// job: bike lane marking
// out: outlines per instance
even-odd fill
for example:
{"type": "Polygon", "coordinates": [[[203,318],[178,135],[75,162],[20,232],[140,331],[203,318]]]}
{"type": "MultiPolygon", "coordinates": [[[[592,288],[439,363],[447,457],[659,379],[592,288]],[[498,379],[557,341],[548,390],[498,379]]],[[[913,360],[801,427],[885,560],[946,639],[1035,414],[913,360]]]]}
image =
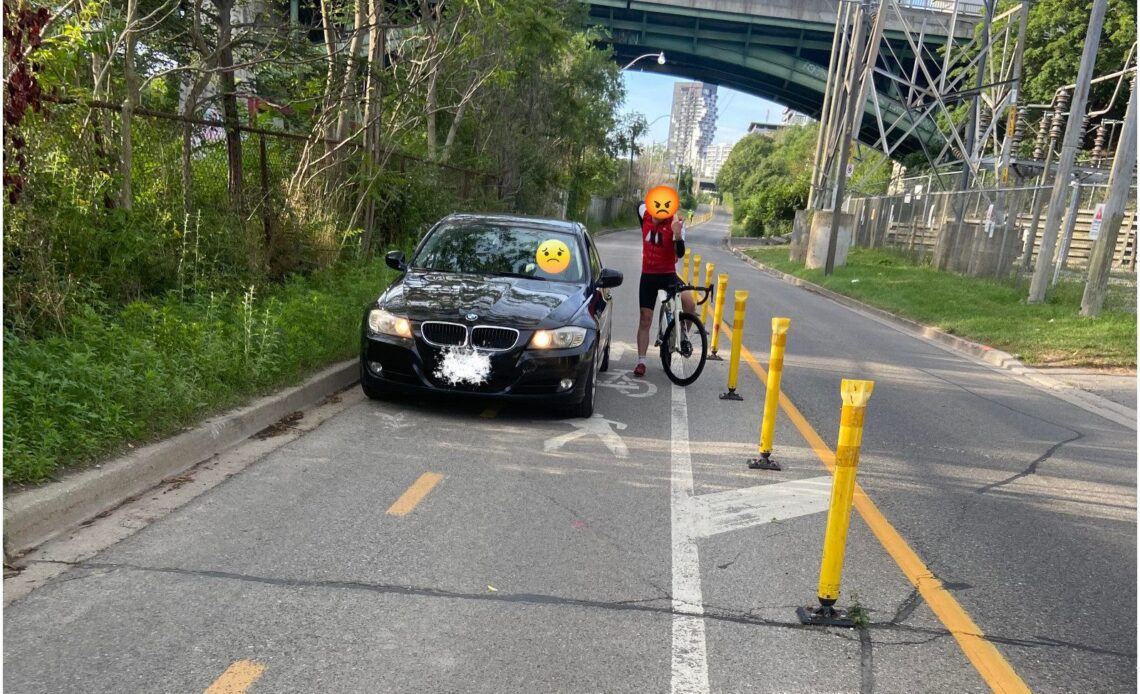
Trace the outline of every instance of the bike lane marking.
{"type": "MultiPolygon", "coordinates": [[[[990,688],[999,693],[1030,692],[1029,688],[997,648],[985,638],[985,634],[885,517],[859,484],[855,484],[854,505],[872,532],[941,622],[953,636],[969,660],[990,688]]],[[[829,472],[834,473],[834,453],[785,394],[781,392],[779,396],[780,407],[808,443],[829,472]]],[[[767,375],[754,355],[742,344],[741,355],[763,384],[767,382],[767,375]]],[[[722,322],[722,329],[731,335],[731,329],[727,322],[722,322]]]]}
{"type": "Polygon", "coordinates": [[[671,522],[672,572],[672,665],[671,690],[674,694],[709,692],[709,685],[702,591],[696,527],[691,509],[694,485],[690,452],[687,401],[684,388],[673,384],[671,389],[671,522]]]}
{"type": "Polygon", "coordinates": [[[258,680],[267,666],[248,660],[241,660],[233,663],[205,690],[204,694],[242,694],[248,690],[251,685],[258,680]]]}
{"type": "Polygon", "coordinates": [[[431,472],[425,472],[386,510],[387,515],[402,517],[410,513],[443,478],[442,474],[431,472]]]}

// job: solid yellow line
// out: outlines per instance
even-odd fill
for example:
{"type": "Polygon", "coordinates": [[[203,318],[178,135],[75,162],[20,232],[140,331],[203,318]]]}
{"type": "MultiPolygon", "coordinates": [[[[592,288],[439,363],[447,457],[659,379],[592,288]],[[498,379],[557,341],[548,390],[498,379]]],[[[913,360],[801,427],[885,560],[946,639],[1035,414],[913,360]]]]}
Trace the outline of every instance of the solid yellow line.
{"type": "MultiPolygon", "coordinates": [[[[1029,688],[995,646],[984,637],[984,633],[879,510],[857,482],[854,497],[855,507],[883,546],[942,623],[953,635],[967,657],[991,689],[1002,694],[1030,692],[1029,688]]],[[[830,472],[834,472],[834,453],[785,394],[781,391],[779,401],[782,409],[830,472]]],[[[742,356],[762,382],[766,382],[766,373],[754,356],[745,346],[741,345],[742,356]]],[[[727,323],[723,323],[721,328],[730,331],[727,323]]]]}
{"type": "Polygon", "coordinates": [[[416,506],[443,478],[442,474],[429,472],[421,475],[387,510],[387,515],[404,516],[411,512],[416,506]]]}
{"type": "Polygon", "coordinates": [[[266,665],[247,660],[241,660],[233,663],[217,678],[204,694],[244,694],[248,689],[262,674],[266,665]]]}

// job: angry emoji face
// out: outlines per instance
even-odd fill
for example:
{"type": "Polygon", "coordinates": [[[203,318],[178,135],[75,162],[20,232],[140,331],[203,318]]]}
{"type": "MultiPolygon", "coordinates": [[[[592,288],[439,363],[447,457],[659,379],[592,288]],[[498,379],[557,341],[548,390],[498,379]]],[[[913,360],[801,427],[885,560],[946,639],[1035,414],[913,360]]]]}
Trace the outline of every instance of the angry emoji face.
{"type": "Polygon", "coordinates": [[[662,185],[655,187],[648,191],[644,202],[648,211],[655,220],[665,220],[673,217],[678,210],[680,202],[677,192],[671,187],[662,185]]]}

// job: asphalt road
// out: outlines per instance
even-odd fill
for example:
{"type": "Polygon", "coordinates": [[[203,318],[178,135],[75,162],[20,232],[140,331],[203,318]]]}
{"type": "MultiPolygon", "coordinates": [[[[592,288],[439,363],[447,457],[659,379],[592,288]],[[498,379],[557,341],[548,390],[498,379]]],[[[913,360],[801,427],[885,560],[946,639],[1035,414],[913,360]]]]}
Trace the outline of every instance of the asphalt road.
{"type": "Polygon", "coordinates": [[[730,289],[749,289],[744,345],[766,367],[771,316],[791,317],[782,388],[788,400],[777,421],[775,454],[784,472],[752,471],[744,465],[756,446],[764,390],[756,369],[741,363],[739,403],[722,401],[728,363],[712,362],[696,384],[682,390],[666,381],[652,347],[648,378],[632,379],[640,246],[632,230],[600,238],[603,260],[627,274],[617,299],[612,368],[598,394],[598,416],[588,422],[528,409],[439,401],[368,402],[355,395],[340,414],[187,504],[10,605],[4,617],[4,686],[10,692],[308,692],[841,692],[973,692],[1023,683],[1037,692],[1116,692],[1136,689],[1136,436],[1133,432],[982,365],[755,271],[722,249],[725,217],[691,230],[689,243],[730,277],[730,289]],[[874,379],[858,473],[866,504],[852,515],[840,607],[864,607],[871,625],[864,631],[803,626],[795,619],[795,606],[814,604],[830,482],[825,461],[838,433],[841,378],[874,379]],[[987,636],[963,632],[963,615],[987,636]]]}

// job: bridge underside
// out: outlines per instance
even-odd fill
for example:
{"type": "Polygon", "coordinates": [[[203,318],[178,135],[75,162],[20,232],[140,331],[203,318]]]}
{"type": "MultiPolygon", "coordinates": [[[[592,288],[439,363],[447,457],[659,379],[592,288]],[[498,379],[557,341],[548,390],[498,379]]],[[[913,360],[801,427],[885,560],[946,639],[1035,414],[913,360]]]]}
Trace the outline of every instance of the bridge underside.
{"type": "MultiPolygon", "coordinates": [[[[695,9],[690,2],[683,5],[666,2],[629,2],[625,0],[590,0],[590,21],[608,30],[616,60],[624,64],[648,52],[664,51],[668,61],[662,66],[651,60],[640,61],[634,68],[720,85],[761,97],[818,119],[823,102],[834,31],[834,9],[828,24],[825,4],[807,19],[695,9]]],[[[921,121],[912,134],[901,142],[893,156],[898,157],[923,148],[937,152],[946,142],[936,126],[904,105],[892,81],[878,76],[876,81],[879,107],[887,124],[901,118],[898,129],[905,132],[916,120],[921,121]]],[[[893,64],[894,69],[914,67],[915,53],[902,31],[889,29],[884,33],[893,55],[879,65],[893,64]]],[[[880,140],[879,122],[874,115],[874,105],[870,97],[858,139],[871,146],[880,140]]],[[[922,38],[932,50],[946,42],[945,32],[940,36],[933,32],[922,38]]],[[[937,77],[943,67],[929,56],[924,59],[928,73],[937,77]]],[[[672,93],[662,95],[663,103],[671,103],[672,93]]],[[[806,4],[820,5],[819,0],[806,0],[806,4]]],[[[779,3],[765,3],[769,8],[779,3]]]]}

